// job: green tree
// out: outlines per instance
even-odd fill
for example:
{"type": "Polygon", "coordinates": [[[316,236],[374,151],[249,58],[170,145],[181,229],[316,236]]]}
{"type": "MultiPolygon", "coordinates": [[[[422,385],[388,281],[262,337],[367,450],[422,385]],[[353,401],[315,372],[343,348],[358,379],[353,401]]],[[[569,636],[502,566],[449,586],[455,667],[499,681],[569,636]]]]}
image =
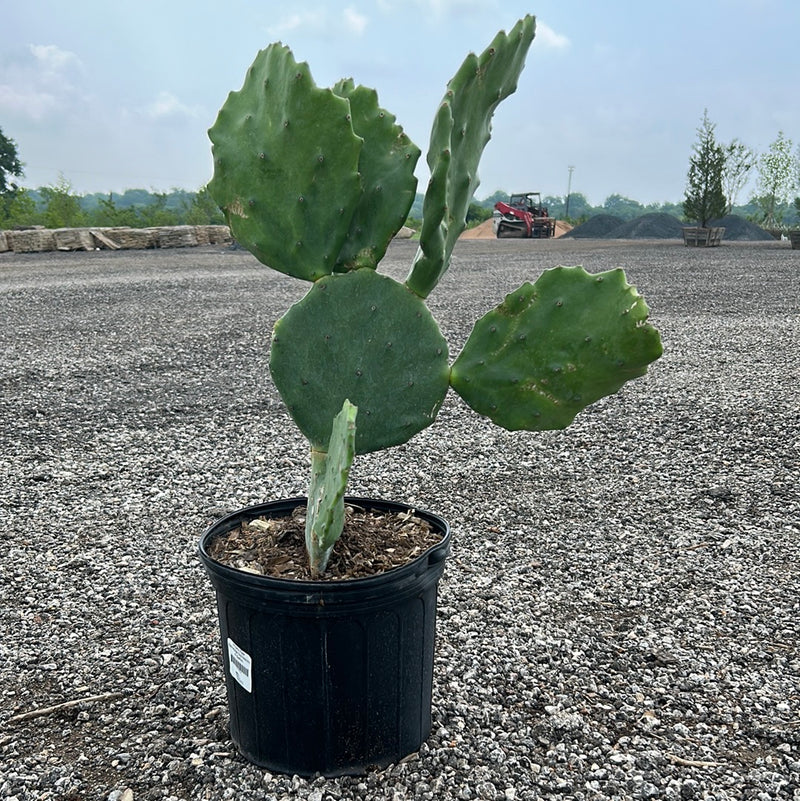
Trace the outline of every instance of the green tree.
{"type": "Polygon", "coordinates": [[[99,199],[94,207],[88,215],[93,225],[100,227],[136,227],[138,224],[138,217],[135,209],[131,207],[125,208],[120,208],[117,204],[112,192],[106,197],[99,199]]]}
{"type": "Polygon", "coordinates": [[[760,158],[758,164],[758,192],[756,200],[761,210],[763,224],[768,227],[774,227],[781,224],[783,216],[781,205],[787,203],[791,193],[797,183],[797,161],[792,152],[793,148],[792,141],[779,131],[777,138],[760,158]]]}
{"type": "Polygon", "coordinates": [[[7,222],[11,214],[11,208],[19,191],[19,187],[10,179],[23,176],[23,164],[19,161],[16,143],[4,135],[0,128],[0,227],[12,227],[7,222]]]}
{"type": "Polygon", "coordinates": [[[15,184],[9,180],[9,177],[21,177],[23,174],[23,166],[19,160],[18,155],[17,146],[14,141],[4,135],[2,129],[0,129],[0,197],[15,193],[17,188],[15,184]]]}
{"type": "Polygon", "coordinates": [[[700,227],[706,227],[708,223],[724,216],[727,206],[723,185],[723,177],[726,160],[725,148],[717,142],[714,134],[715,126],[710,120],[706,109],[700,126],[697,130],[698,138],[693,148],[687,179],[687,187],[683,204],[684,217],[688,221],[696,221],[700,227]]]}
{"type": "Polygon", "coordinates": [[[224,215],[208,191],[207,187],[204,186],[194,194],[185,215],[187,224],[194,225],[219,224],[225,224],[224,215]]]}
{"type": "Polygon", "coordinates": [[[751,173],[758,161],[756,152],[735,138],[725,148],[725,162],[722,179],[727,202],[726,214],[730,214],[736,204],[737,196],[746,184],[751,173]]]}
{"type": "Polygon", "coordinates": [[[0,229],[12,229],[18,226],[29,226],[37,224],[39,220],[36,204],[29,191],[19,186],[11,196],[10,195],[0,202],[0,229]]]}
{"type": "Polygon", "coordinates": [[[604,213],[616,215],[627,221],[639,216],[644,212],[644,208],[639,202],[618,194],[612,194],[606,198],[602,210],[604,213]]]}
{"type": "Polygon", "coordinates": [[[85,223],[85,217],[81,208],[79,197],[72,192],[71,183],[62,175],[60,175],[55,185],[41,188],[41,192],[45,205],[43,216],[44,225],[48,228],[79,227],[85,223]]]}
{"type": "Polygon", "coordinates": [[[500,201],[507,202],[509,198],[509,193],[503,190],[496,190],[495,192],[483,200],[480,204],[493,209],[496,202],[500,201]]]}
{"type": "Polygon", "coordinates": [[[152,193],[150,203],[138,210],[141,223],[144,227],[170,226],[178,224],[178,217],[175,211],[167,207],[168,195],[165,193],[152,193]]]}
{"type": "Polygon", "coordinates": [[[469,203],[469,206],[466,215],[466,221],[469,227],[473,227],[492,217],[492,210],[476,202],[469,203]]]}
{"type": "MultiPolygon", "coordinates": [[[[574,224],[577,220],[591,216],[593,212],[593,208],[584,194],[572,191],[569,196],[569,213],[567,221],[574,224]]],[[[558,215],[554,215],[551,209],[551,216],[555,216],[562,217],[566,212],[566,199],[565,197],[561,210],[556,209],[558,215]]]]}

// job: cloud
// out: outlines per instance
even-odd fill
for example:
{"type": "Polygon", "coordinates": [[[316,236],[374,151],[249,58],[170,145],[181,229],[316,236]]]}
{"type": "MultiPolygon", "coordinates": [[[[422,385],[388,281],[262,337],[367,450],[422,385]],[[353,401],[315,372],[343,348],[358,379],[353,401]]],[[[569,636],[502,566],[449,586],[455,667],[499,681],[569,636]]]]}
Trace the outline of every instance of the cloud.
{"type": "Polygon", "coordinates": [[[267,31],[271,36],[278,37],[303,29],[318,30],[324,27],[324,19],[325,15],[324,11],[319,11],[305,10],[307,11],[293,13],[283,18],[274,25],[268,26],[267,31]]]}
{"type": "Polygon", "coordinates": [[[76,54],[53,45],[31,45],[13,55],[0,66],[0,112],[37,121],[83,101],[80,88],[83,76],[83,65],[76,54]]]}
{"type": "Polygon", "coordinates": [[[77,55],[69,51],[64,50],[54,45],[30,45],[29,49],[42,70],[45,74],[56,75],[62,73],[73,66],[82,67],[80,60],[77,55]]]}
{"type": "Polygon", "coordinates": [[[534,43],[549,49],[564,49],[570,46],[570,42],[566,36],[557,33],[545,23],[541,22],[537,18],[536,27],[536,33],[534,43]]]}
{"type": "Polygon", "coordinates": [[[154,120],[169,118],[184,117],[195,118],[199,117],[203,114],[203,110],[198,107],[190,107],[183,103],[171,93],[166,91],[160,91],[155,100],[142,109],[144,116],[154,120]]]}
{"type": "MultiPolygon", "coordinates": [[[[412,0],[412,4],[425,14],[425,19],[429,18],[439,22],[448,17],[486,13],[487,5],[494,5],[490,0],[412,0]]],[[[407,14],[408,6],[407,0],[378,0],[377,6],[381,11],[391,13],[399,12],[407,14]]]]}
{"type": "Polygon", "coordinates": [[[352,6],[348,6],[341,12],[341,16],[331,17],[327,9],[321,8],[309,8],[303,11],[290,13],[272,25],[268,26],[267,31],[270,36],[280,38],[295,33],[330,35],[331,29],[360,36],[364,33],[368,23],[368,18],[352,6]]]}
{"type": "Polygon", "coordinates": [[[346,27],[351,31],[357,35],[362,35],[367,26],[368,20],[365,16],[359,13],[353,7],[349,7],[344,10],[344,22],[346,27]]]}
{"type": "Polygon", "coordinates": [[[0,83],[0,111],[5,115],[23,117],[39,121],[60,105],[57,97],[49,93],[37,90],[32,87],[15,87],[5,83],[0,83]]]}

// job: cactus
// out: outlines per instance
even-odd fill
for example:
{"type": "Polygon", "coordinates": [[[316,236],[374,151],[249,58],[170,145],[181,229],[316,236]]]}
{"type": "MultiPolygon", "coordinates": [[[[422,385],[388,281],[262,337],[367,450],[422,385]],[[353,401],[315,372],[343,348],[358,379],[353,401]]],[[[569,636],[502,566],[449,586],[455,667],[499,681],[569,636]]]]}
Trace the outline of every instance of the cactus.
{"type": "Polygon", "coordinates": [[[378,102],[377,93],[344,79],[329,90],[316,87],[306,64],[297,64],[288,48],[275,43],[259,53],[240,91],[230,93],[209,133],[213,144],[214,176],[208,189],[225,213],[235,238],[267,266],[313,283],[308,292],[275,323],[270,356],[270,373],[291,415],[311,445],[312,470],[305,535],[313,574],[322,573],[343,524],[345,488],[353,456],[404,443],[434,421],[451,385],[476,412],[509,429],[563,429],[582,408],[643,373],[662,352],[658,332],[647,322],[648,308],[618,269],[593,276],[578,267],[552,269],[508,295],[502,304],[479,320],[460,354],[450,367],[447,344],[424,301],[446,271],[478,182],[477,168],[497,105],[514,91],[536,28],[533,16],[526,16],[507,34],[500,32],[481,56],[469,55],[449,84],[433,123],[427,160],[430,169],[419,248],[404,284],[376,271],[389,243],[404,222],[416,190],[414,171],[420,152],[378,102]]]}

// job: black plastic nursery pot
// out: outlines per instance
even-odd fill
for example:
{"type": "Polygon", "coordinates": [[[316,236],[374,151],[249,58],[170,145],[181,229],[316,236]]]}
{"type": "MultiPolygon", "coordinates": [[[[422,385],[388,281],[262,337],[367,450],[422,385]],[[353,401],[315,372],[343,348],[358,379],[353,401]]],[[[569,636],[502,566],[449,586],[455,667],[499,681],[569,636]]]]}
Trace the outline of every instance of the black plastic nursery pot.
{"type": "Polygon", "coordinates": [[[200,557],[216,592],[232,739],[241,754],[251,762],[275,772],[307,776],[357,774],[393,763],[418,750],[430,733],[437,590],[450,544],[449,526],[443,519],[400,503],[347,497],[349,504],[380,511],[413,512],[442,534],[442,540],[410,563],[378,575],[358,579],[322,582],[271,578],[229,568],[209,558],[207,547],[213,538],[257,517],[281,517],[307,502],[303,497],[250,506],[220,519],[203,534],[199,547],[200,557]]]}

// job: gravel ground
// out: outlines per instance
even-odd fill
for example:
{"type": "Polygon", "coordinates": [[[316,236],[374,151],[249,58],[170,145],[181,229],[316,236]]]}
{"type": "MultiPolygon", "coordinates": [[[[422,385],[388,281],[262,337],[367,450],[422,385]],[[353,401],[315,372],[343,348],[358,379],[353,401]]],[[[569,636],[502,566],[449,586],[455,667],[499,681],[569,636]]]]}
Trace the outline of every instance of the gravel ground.
{"type": "MultiPolygon", "coordinates": [[[[667,351],[648,375],[585,411],[567,432],[508,434],[475,417],[451,392],[437,424],[404,446],[356,460],[350,492],[408,501],[448,517],[455,543],[441,587],[432,735],[416,757],[378,773],[328,780],[272,775],[239,759],[229,742],[213,593],[196,555],[196,540],[211,520],[239,506],[304,492],[307,454],[267,377],[267,344],[273,321],[305,287],[261,267],[246,252],[212,248],[168,251],[0,255],[2,461],[0,476],[0,798],[22,799],[393,799],[800,799],[800,404],[799,400],[800,256],[785,243],[728,243],[709,251],[661,241],[464,241],[430,305],[456,353],[475,318],[546,266],[581,263],[593,271],[621,265],[650,303],[667,351]]],[[[386,270],[402,277],[415,245],[396,241],[390,250],[386,270]]]]}

